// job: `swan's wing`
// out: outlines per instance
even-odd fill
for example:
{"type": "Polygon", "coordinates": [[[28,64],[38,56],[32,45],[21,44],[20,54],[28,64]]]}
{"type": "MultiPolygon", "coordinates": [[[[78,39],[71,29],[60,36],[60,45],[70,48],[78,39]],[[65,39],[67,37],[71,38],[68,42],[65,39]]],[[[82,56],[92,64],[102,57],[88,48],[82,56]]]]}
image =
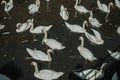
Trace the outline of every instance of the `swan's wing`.
{"type": "Polygon", "coordinates": [[[88,13],[90,11],[88,10],[83,6],[76,6],[75,8],[78,12],[83,13],[88,13]]]}
{"type": "Polygon", "coordinates": [[[95,18],[89,18],[89,22],[94,26],[98,28],[102,26],[102,24],[95,18]]]}
{"type": "Polygon", "coordinates": [[[94,32],[95,37],[100,40],[102,39],[100,38],[102,38],[100,33],[94,29],[90,29],[94,32]]]}
{"type": "Polygon", "coordinates": [[[95,40],[96,42],[96,40],[95,36],[85,31],[85,35],[90,41],[94,43],[95,40]]]}

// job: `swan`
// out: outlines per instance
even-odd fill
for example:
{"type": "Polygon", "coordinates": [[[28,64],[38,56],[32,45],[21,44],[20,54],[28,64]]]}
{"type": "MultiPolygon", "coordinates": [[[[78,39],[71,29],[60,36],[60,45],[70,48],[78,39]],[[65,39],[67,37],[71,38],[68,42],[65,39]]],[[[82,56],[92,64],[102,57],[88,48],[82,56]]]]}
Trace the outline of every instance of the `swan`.
{"type": "MultiPolygon", "coordinates": [[[[34,60],[45,61],[50,61],[48,62],[52,61],[52,59],[50,55],[50,53],[53,53],[53,50],[52,49],[48,49],[47,52],[47,54],[46,54],[42,51],[34,49],[35,50],[29,49],[31,48],[26,48],[26,51],[30,54],[31,58],[36,59],[34,60]]],[[[28,56],[27,58],[29,58],[28,56]]]]}
{"type": "Polygon", "coordinates": [[[118,77],[117,72],[115,72],[111,80],[119,80],[118,77]]]}
{"type": "Polygon", "coordinates": [[[112,57],[117,60],[120,60],[120,52],[116,51],[117,52],[112,52],[111,50],[107,50],[108,52],[111,56],[112,57]]]}
{"type": "Polygon", "coordinates": [[[84,33],[85,32],[83,28],[82,27],[83,27],[88,24],[86,23],[88,22],[84,21],[82,26],[81,28],[81,26],[77,25],[73,24],[75,25],[70,24],[66,22],[65,23],[66,27],[69,29],[70,29],[71,32],[80,33],[84,33]]]}
{"type": "Polygon", "coordinates": [[[7,14],[9,17],[10,20],[11,18],[11,17],[9,13],[10,10],[14,7],[13,2],[13,0],[10,0],[8,3],[4,0],[2,0],[1,4],[5,4],[4,10],[7,14]]]}
{"type": "Polygon", "coordinates": [[[120,1],[119,0],[115,0],[116,7],[117,6],[120,10],[120,1]]]}
{"type": "Polygon", "coordinates": [[[80,72],[76,72],[75,70],[74,74],[75,74],[83,79],[92,80],[96,80],[102,78],[104,75],[103,69],[107,64],[108,63],[103,63],[100,69],[101,70],[91,69],[87,69],[80,72]]]}
{"type": "Polygon", "coordinates": [[[5,26],[6,25],[1,25],[0,23],[0,30],[2,30],[5,26]]]}
{"type": "Polygon", "coordinates": [[[32,26],[31,21],[31,19],[28,19],[26,23],[17,23],[16,26],[17,27],[16,32],[18,33],[23,32],[27,30],[32,26]]]}
{"type": "Polygon", "coordinates": [[[42,43],[44,43],[52,49],[55,50],[55,49],[60,50],[64,49],[66,47],[64,46],[59,42],[53,39],[47,39],[47,32],[44,28],[42,31],[44,32],[44,37],[42,41],[42,43]]]}
{"type": "Polygon", "coordinates": [[[101,10],[103,12],[107,13],[105,18],[106,20],[110,12],[110,8],[114,6],[112,5],[114,5],[111,1],[108,6],[106,4],[102,4],[99,0],[97,0],[97,5],[100,11],[101,10]]]}
{"type": "Polygon", "coordinates": [[[61,16],[63,20],[68,20],[69,18],[69,14],[67,10],[67,8],[66,8],[62,5],[61,4],[60,11],[60,16],[61,16]]]}
{"type": "Polygon", "coordinates": [[[0,75],[0,80],[12,80],[10,78],[5,75],[1,74],[0,75]]]}
{"type": "Polygon", "coordinates": [[[98,59],[95,57],[94,56],[90,50],[84,47],[84,40],[82,36],[80,37],[81,43],[82,44],[78,46],[77,49],[81,55],[82,56],[86,59],[85,60],[93,61],[98,59]]]}
{"type": "Polygon", "coordinates": [[[91,25],[97,28],[99,28],[103,25],[95,18],[93,18],[93,13],[94,12],[90,11],[90,15],[88,19],[91,25]]]}
{"type": "MultiPolygon", "coordinates": [[[[78,6],[78,0],[76,0],[76,2],[74,6],[75,10],[81,13],[88,13],[90,11],[88,10],[83,6],[78,6]]],[[[75,16],[77,16],[77,12],[75,12],[75,16]]],[[[81,0],[80,1],[81,3],[81,0]]]]}
{"type": "Polygon", "coordinates": [[[94,35],[91,34],[86,31],[85,30],[85,35],[89,40],[90,41],[95,44],[100,45],[101,45],[105,42],[104,41],[102,38],[100,33],[94,29],[90,29],[93,31],[94,35]]]}
{"type": "Polygon", "coordinates": [[[118,27],[116,32],[120,35],[120,26],[118,27]]]}
{"type": "Polygon", "coordinates": [[[53,80],[57,79],[63,75],[65,73],[61,72],[57,72],[53,70],[47,69],[43,69],[39,71],[38,70],[37,63],[36,62],[32,62],[31,65],[33,65],[35,68],[34,76],[39,79],[46,80],[53,80]]]}
{"type": "Polygon", "coordinates": [[[40,0],[36,0],[35,3],[36,4],[31,4],[28,6],[29,14],[33,14],[37,12],[39,12],[40,4],[40,0]]]}

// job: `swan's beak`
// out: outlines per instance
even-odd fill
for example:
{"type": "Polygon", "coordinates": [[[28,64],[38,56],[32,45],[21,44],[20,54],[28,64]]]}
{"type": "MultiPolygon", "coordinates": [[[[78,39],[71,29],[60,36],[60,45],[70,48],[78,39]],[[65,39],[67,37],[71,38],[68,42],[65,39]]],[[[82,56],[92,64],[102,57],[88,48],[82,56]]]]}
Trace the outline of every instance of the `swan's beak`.
{"type": "Polygon", "coordinates": [[[55,54],[54,50],[53,50],[49,53],[55,54]]]}

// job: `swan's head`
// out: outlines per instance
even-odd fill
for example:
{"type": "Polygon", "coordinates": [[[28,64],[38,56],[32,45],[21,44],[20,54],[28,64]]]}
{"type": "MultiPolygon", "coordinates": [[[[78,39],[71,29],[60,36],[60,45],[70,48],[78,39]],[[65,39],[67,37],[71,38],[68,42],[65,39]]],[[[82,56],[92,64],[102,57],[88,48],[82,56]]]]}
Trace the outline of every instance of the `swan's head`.
{"type": "Polygon", "coordinates": [[[88,24],[87,20],[84,20],[83,23],[84,25],[88,26],[88,24]]]}
{"type": "Polygon", "coordinates": [[[21,25],[21,23],[17,23],[16,26],[18,29],[21,25]]]}
{"type": "Polygon", "coordinates": [[[31,65],[36,66],[38,64],[35,62],[31,62],[31,65]]]}
{"type": "Polygon", "coordinates": [[[83,36],[81,36],[80,35],[79,40],[83,40],[83,36]]]}
{"type": "Polygon", "coordinates": [[[115,6],[114,5],[113,2],[110,2],[109,5],[111,7],[115,6]]]}
{"type": "Polygon", "coordinates": [[[4,4],[8,3],[4,0],[2,0],[1,5],[4,4]]]}
{"type": "Polygon", "coordinates": [[[53,49],[48,49],[47,52],[54,54],[55,54],[53,49]]]}

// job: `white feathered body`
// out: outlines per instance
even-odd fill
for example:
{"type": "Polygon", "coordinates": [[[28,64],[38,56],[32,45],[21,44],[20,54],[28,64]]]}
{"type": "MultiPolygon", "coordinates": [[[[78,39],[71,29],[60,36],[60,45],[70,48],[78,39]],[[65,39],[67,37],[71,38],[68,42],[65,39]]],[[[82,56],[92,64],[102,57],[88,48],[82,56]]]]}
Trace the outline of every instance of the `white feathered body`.
{"type": "Polygon", "coordinates": [[[35,75],[35,77],[36,77],[43,80],[50,80],[57,79],[65,73],[61,72],[57,72],[52,70],[46,69],[42,69],[44,70],[40,70],[38,74],[35,75]]]}
{"type": "Polygon", "coordinates": [[[31,48],[26,48],[26,50],[33,59],[43,61],[50,61],[52,60],[48,58],[50,57],[42,51],[34,49],[35,50],[29,49],[31,48]]]}
{"type": "Polygon", "coordinates": [[[37,12],[39,12],[39,8],[40,6],[35,4],[31,4],[28,8],[29,10],[29,14],[33,14],[37,12]]]}
{"type": "Polygon", "coordinates": [[[54,49],[61,50],[65,48],[65,46],[64,46],[59,42],[53,39],[46,39],[45,38],[44,43],[52,49],[54,49]]]}
{"type": "Polygon", "coordinates": [[[120,10],[120,1],[119,0],[115,0],[116,7],[117,6],[120,10]]]}
{"type": "Polygon", "coordinates": [[[80,33],[84,33],[84,31],[82,27],[78,25],[73,24],[73,25],[66,22],[65,23],[66,27],[69,29],[70,29],[71,32],[80,33]]]}
{"type": "Polygon", "coordinates": [[[120,26],[118,27],[116,32],[120,35],[120,26]]]}
{"type": "Polygon", "coordinates": [[[87,60],[92,61],[97,60],[96,56],[95,58],[91,51],[84,47],[78,46],[78,48],[77,48],[82,57],[83,57],[87,60]]]}
{"type": "Polygon", "coordinates": [[[74,7],[78,12],[83,13],[87,13],[91,11],[87,10],[84,6],[76,6],[74,7]]]}
{"type": "Polygon", "coordinates": [[[6,13],[7,12],[9,11],[14,7],[13,3],[13,0],[10,0],[6,5],[4,9],[6,13]]]}

